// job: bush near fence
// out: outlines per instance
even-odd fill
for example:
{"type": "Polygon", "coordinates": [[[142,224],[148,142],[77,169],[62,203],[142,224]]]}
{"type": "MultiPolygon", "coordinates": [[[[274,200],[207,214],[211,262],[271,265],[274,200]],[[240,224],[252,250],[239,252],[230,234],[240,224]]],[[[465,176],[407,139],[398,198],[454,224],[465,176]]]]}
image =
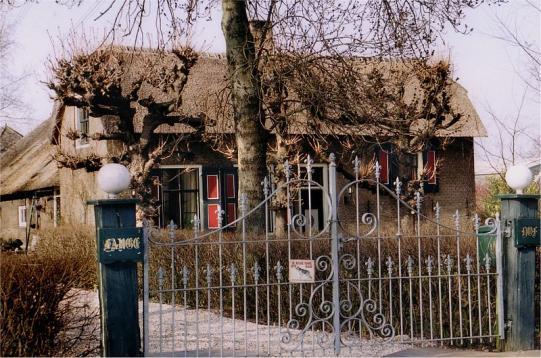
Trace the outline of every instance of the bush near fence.
{"type": "Polygon", "coordinates": [[[1,253],[2,268],[0,274],[1,331],[0,356],[23,356],[94,355],[99,353],[99,338],[96,333],[98,319],[98,312],[84,302],[84,289],[94,288],[96,273],[94,239],[89,230],[69,227],[39,232],[40,239],[35,251],[28,254],[1,253]]]}
{"type": "MultiPolygon", "coordinates": [[[[256,260],[261,268],[259,285],[266,283],[266,261],[268,256],[270,283],[277,283],[275,267],[279,259],[284,267],[279,304],[276,286],[269,290],[270,323],[284,326],[290,317],[290,307],[295,317],[295,307],[301,293],[305,298],[309,296],[309,285],[304,285],[302,293],[296,284],[293,290],[293,304],[289,305],[287,264],[288,250],[292,259],[308,258],[310,254],[314,258],[324,255],[330,256],[330,238],[314,239],[310,248],[309,240],[304,239],[292,241],[289,247],[287,240],[268,241],[269,251],[265,239],[256,237],[244,247],[238,235],[232,232],[223,234],[222,257],[222,270],[219,266],[218,235],[204,239],[199,243],[177,244],[173,250],[174,262],[175,302],[182,307],[185,297],[189,308],[205,309],[209,305],[214,312],[220,308],[220,289],[207,290],[206,265],[211,264],[211,286],[218,286],[221,271],[223,286],[230,286],[229,265],[234,262],[239,272],[234,283],[239,286],[244,285],[243,266],[246,261],[247,283],[254,284],[253,267],[256,260]],[[195,297],[195,250],[198,250],[199,280],[197,284],[199,288],[198,303],[195,297]],[[183,265],[189,269],[188,292],[180,291],[183,286],[183,265]]],[[[431,232],[430,236],[418,239],[409,232],[405,232],[401,242],[402,275],[407,277],[402,280],[403,326],[402,335],[420,338],[420,306],[424,308],[423,322],[425,339],[431,337],[429,310],[432,304],[433,320],[433,337],[440,337],[440,325],[438,313],[438,279],[423,277],[420,281],[423,288],[423,298],[419,300],[419,279],[411,279],[412,298],[410,310],[408,273],[406,260],[410,255],[415,262],[412,276],[418,275],[417,263],[420,243],[423,262],[430,255],[434,259],[432,275],[437,274],[437,241],[434,228],[423,227],[421,232],[431,232]],[[413,332],[410,331],[409,319],[414,319],[413,332]],[[432,302],[428,293],[429,281],[432,288],[432,302]]],[[[490,280],[490,309],[492,313],[490,328],[493,334],[497,333],[496,302],[496,275],[487,280],[485,275],[478,281],[477,277],[471,276],[471,306],[468,307],[467,278],[462,277],[462,312],[458,308],[458,282],[454,277],[449,291],[447,277],[442,278],[442,298],[443,314],[441,329],[444,337],[450,337],[450,320],[453,319],[453,337],[459,335],[459,320],[462,313],[463,334],[469,333],[469,307],[472,309],[472,332],[475,336],[479,331],[478,309],[479,305],[477,285],[481,284],[481,324],[484,335],[488,334],[489,320],[486,309],[488,305],[487,284],[490,280]],[[450,297],[453,301],[450,318],[448,303],[450,297]]],[[[368,284],[365,264],[369,258],[375,261],[373,277],[378,278],[378,239],[368,238],[345,243],[341,252],[352,254],[361,264],[361,275],[363,279],[359,284],[365,300],[368,296],[368,284]]],[[[170,247],[159,247],[152,245],[150,260],[150,282],[151,300],[159,301],[158,269],[163,268],[162,291],[172,288],[171,273],[172,251],[170,247]]],[[[382,277],[388,276],[385,260],[390,255],[394,263],[392,276],[398,276],[398,243],[394,228],[387,233],[382,232],[380,236],[389,236],[380,240],[380,250],[382,277]]],[[[383,281],[382,294],[383,309],[389,321],[390,298],[392,295],[393,323],[396,334],[400,336],[398,282],[395,278],[391,293],[388,287],[388,281],[383,281]]],[[[455,274],[457,253],[456,238],[452,230],[441,229],[440,249],[441,255],[451,255],[454,261],[453,270],[455,274]]],[[[473,260],[473,273],[476,272],[476,240],[474,236],[463,236],[460,240],[462,274],[466,272],[464,258],[469,253],[473,260]]],[[[257,319],[260,324],[267,324],[267,288],[258,287],[257,319]]],[[[256,318],[255,287],[247,288],[246,318],[252,322],[256,318]]],[[[237,287],[235,291],[235,317],[241,320],[244,316],[244,287],[237,287]]],[[[232,317],[232,289],[223,289],[222,304],[224,316],[232,317]]],[[[341,268],[342,278],[357,282],[357,268],[350,271],[341,268]]],[[[174,240],[180,242],[193,238],[193,234],[188,231],[177,231],[174,240]]],[[[379,289],[377,280],[371,282],[371,297],[379,304],[379,289]]],[[[453,340],[453,344],[465,345],[478,344],[477,340],[453,340]]],[[[172,302],[171,292],[161,293],[162,303],[172,302]]],[[[496,339],[483,339],[483,345],[495,346],[496,339]]],[[[347,286],[341,283],[341,298],[347,297],[347,286]]],[[[422,275],[427,276],[426,262],[422,263],[422,275]]],[[[168,242],[167,234],[163,233],[162,238],[153,240],[168,242]]],[[[496,261],[492,260],[490,272],[495,272],[496,261]]],[[[484,262],[480,257],[481,273],[485,273],[484,262]]],[[[446,266],[442,260],[440,269],[446,274],[446,266]]],[[[330,284],[324,294],[330,299],[330,284]]],[[[321,300],[316,299],[313,306],[317,307],[321,300]]],[[[324,272],[319,274],[318,279],[323,279],[324,272]]]]}

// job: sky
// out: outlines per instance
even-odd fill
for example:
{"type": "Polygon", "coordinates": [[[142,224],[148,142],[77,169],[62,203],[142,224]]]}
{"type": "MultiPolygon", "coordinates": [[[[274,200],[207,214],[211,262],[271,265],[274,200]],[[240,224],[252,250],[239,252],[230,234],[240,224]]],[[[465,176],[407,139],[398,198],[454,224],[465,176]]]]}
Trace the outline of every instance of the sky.
{"type": "MultiPolygon", "coordinates": [[[[501,34],[497,19],[503,21],[539,50],[541,25],[540,13],[532,10],[525,0],[512,0],[508,3],[500,6],[484,6],[467,12],[465,22],[475,30],[467,36],[448,30],[436,52],[438,56],[450,59],[459,83],[465,87],[489,134],[489,138],[484,140],[487,146],[495,146],[498,130],[492,123],[491,112],[508,123],[514,119],[524,99],[520,117],[521,126],[526,127],[532,136],[540,138],[540,96],[534,91],[526,91],[523,77],[527,75],[525,68],[527,63],[523,54],[517,47],[496,37],[501,34]]],[[[49,116],[52,109],[51,94],[43,83],[50,77],[49,60],[58,50],[58,39],[67,39],[72,28],[77,32],[100,33],[108,24],[107,19],[93,20],[106,6],[109,1],[85,0],[80,6],[70,7],[56,4],[54,0],[43,0],[36,3],[25,3],[15,8],[2,8],[0,14],[10,26],[10,35],[13,47],[5,64],[14,78],[22,78],[19,95],[25,104],[24,110],[8,114],[13,118],[0,117],[0,124],[6,123],[25,134],[49,116]]],[[[219,24],[219,14],[210,21],[202,22],[192,37],[193,47],[210,52],[224,52],[225,45],[219,24]]],[[[532,152],[530,140],[524,140],[521,149],[529,156],[539,157],[539,147],[532,152]]],[[[476,152],[476,169],[484,167],[482,151],[478,148],[476,152]]]]}

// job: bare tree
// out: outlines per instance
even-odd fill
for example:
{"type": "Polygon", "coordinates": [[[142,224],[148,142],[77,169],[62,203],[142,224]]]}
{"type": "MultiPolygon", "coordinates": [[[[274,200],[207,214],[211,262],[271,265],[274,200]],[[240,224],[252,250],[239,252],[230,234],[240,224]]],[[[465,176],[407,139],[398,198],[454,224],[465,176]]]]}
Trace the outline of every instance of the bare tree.
{"type": "Polygon", "coordinates": [[[14,76],[11,71],[10,61],[12,60],[11,56],[14,43],[11,38],[12,30],[12,26],[8,22],[4,13],[0,8],[0,119],[7,121],[21,122],[25,119],[17,113],[24,113],[26,105],[21,98],[20,90],[26,80],[27,75],[14,76]]]}
{"type": "MultiPolygon", "coordinates": [[[[71,57],[58,59],[52,64],[53,78],[49,84],[61,104],[88,109],[90,116],[101,117],[104,128],[103,132],[90,134],[90,138],[97,141],[106,140],[116,141],[120,150],[109,158],[103,158],[94,153],[83,156],[62,151],[60,146],[55,158],[61,165],[74,169],[84,168],[89,171],[99,169],[104,161],[122,162],[127,165],[132,173],[132,187],[139,196],[148,215],[154,214],[151,209],[150,180],[150,169],[167,155],[179,149],[179,144],[187,137],[199,134],[203,127],[202,118],[194,118],[183,114],[181,110],[183,88],[187,81],[190,70],[197,60],[197,55],[189,48],[174,49],[171,54],[151,53],[141,56],[134,56],[133,52],[127,49],[111,47],[103,47],[89,53],[74,53],[71,57]],[[153,133],[160,125],[171,125],[181,123],[193,128],[192,132],[174,139],[160,138],[153,133]],[[140,122],[140,131],[135,129],[136,117],[140,122]]],[[[83,139],[84,133],[73,131],[67,134],[70,139],[83,139]]]]}

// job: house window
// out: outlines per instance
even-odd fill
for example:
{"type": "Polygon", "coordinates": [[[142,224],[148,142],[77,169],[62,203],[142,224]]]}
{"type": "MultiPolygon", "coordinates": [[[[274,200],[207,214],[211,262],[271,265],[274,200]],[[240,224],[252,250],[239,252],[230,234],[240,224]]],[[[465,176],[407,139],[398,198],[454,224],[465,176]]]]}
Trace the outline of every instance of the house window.
{"type": "MultiPolygon", "coordinates": [[[[323,164],[314,164],[312,167],[312,181],[320,185],[320,186],[313,184],[309,186],[307,182],[303,182],[294,205],[293,211],[295,215],[300,213],[306,218],[306,224],[301,228],[296,228],[300,231],[304,231],[307,235],[310,223],[312,228],[312,234],[316,234],[324,228],[327,215],[326,195],[323,191],[327,191],[327,166],[323,164]]],[[[307,167],[303,165],[298,168],[298,175],[300,179],[308,179],[307,167]]]]}
{"type": "Polygon", "coordinates": [[[185,168],[170,168],[161,170],[161,202],[160,222],[162,226],[168,225],[171,220],[180,228],[184,229],[193,227],[193,220],[195,215],[199,215],[199,195],[200,191],[199,180],[199,172],[198,168],[190,167],[185,168]]]}
{"type": "Polygon", "coordinates": [[[76,142],[76,147],[82,147],[88,145],[89,123],[89,113],[88,108],[85,107],[81,108],[77,108],[76,113],[76,127],[79,137],[76,142]]]}
{"type": "Polygon", "coordinates": [[[439,190],[436,170],[436,158],[437,154],[435,150],[426,150],[422,152],[414,153],[398,153],[388,145],[385,149],[381,149],[376,153],[376,157],[382,167],[380,177],[380,182],[394,189],[394,182],[398,176],[403,183],[414,180],[422,180],[424,192],[436,192],[439,190]]]}
{"type": "Polygon", "coordinates": [[[18,219],[19,227],[26,227],[27,223],[27,207],[25,206],[19,206],[18,209],[18,219]]]}

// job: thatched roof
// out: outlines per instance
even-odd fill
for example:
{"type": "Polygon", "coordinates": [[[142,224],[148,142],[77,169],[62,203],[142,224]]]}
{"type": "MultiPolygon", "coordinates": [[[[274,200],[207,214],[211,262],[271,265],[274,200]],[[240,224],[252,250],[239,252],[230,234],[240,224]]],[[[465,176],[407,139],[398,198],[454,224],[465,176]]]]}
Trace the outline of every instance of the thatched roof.
{"type": "MultiPolygon", "coordinates": [[[[212,121],[211,125],[207,124],[205,130],[210,133],[234,133],[232,109],[227,98],[227,65],[225,55],[215,54],[200,54],[198,61],[192,68],[182,95],[182,104],[180,113],[172,113],[172,115],[184,114],[190,116],[199,116],[203,113],[212,121]]],[[[482,137],[487,135],[486,130],[480,119],[478,114],[468,97],[467,91],[459,84],[455,82],[451,87],[451,104],[455,111],[462,114],[461,119],[451,127],[436,133],[437,137],[482,137]]],[[[119,49],[119,56],[123,57],[125,64],[123,82],[123,88],[130,88],[129,84],[152,62],[167,66],[171,66],[177,60],[174,55],[154,52],[149,50],[135,52],[119,49]]],[[[191,127],[181,124],[170,125],[164,124],[156,129],[156,133],[184,133],[194,131],[191,127]]],[[[297,134],[307,133],[308,129],[301,114],[289,128],[290,132],[297,134]]],[[[141,88],[142,96],[152,95],[155,100],[168,100],[161,91],[148,86],[141,88]]],[[[144,108],[136,104],[137,113],[134,120],[135,131],[139,133],[142,129],[142,119],[145,112],[144,108]]],[[[350,132],[354,132],[360,135],[375,135],[373,126],[366,126],[346,129],[350,132]]],[[[57,120],[61,121],[61,114],[57,120]]]]}
{"type": "Polygon", "coordinates": [[[6,124],[4,126],[0,128],[0,154],[4,153],[5,152],[10,148],[19,140],[24,136],[20,133],[6,124]]]}
{"type": "Polygon", "coordinates": [[[52,156],[54,148],[51,144],[50,139],[55,122],[55,116],[51,116],[48,120],[45,121],[32,131],[20,140],[0,157],[0,195],[2,196],[20,192],[31,191],[59,186],[58,171],[58,167],[52,156]]]}

